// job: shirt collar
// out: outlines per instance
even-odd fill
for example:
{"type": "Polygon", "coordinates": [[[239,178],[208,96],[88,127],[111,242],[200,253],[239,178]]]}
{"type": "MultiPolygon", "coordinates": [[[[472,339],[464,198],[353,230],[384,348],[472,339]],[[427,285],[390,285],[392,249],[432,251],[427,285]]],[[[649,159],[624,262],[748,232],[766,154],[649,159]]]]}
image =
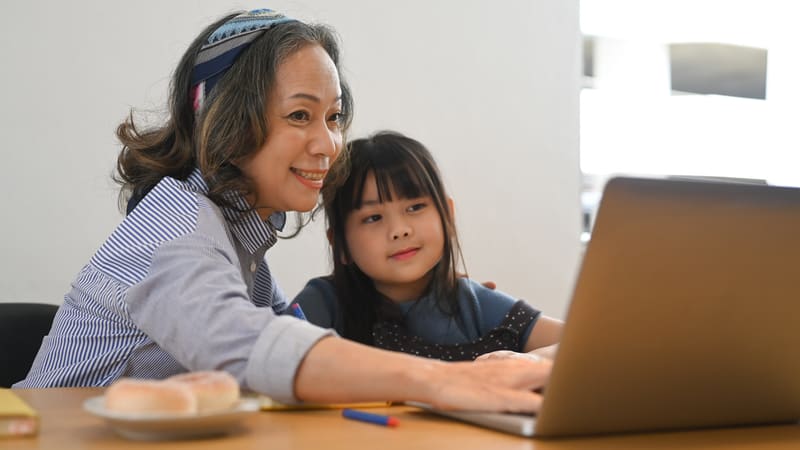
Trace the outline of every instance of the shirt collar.
{"type": "MultiPolygon", "coordinates": [[[[255,210],[250,210],[243,214],[231,208],[221,207],[222,213],[234,235],[250,254],[254,254],[260,249],[265,247],[269,249],[277,242],[277,232],[283,230],[286,222],[286,212],[274,212],[266,221],[262,220],[255,210]]],[[[207,193],[208,187],[199,170],[195,169],[186,180],[187,184],[200,192],[207,193]]],[[[242,210],[248,210],[250,207],[243,196],[237,193],[229,193],[229,199],[236,208],[242,210]]]]}

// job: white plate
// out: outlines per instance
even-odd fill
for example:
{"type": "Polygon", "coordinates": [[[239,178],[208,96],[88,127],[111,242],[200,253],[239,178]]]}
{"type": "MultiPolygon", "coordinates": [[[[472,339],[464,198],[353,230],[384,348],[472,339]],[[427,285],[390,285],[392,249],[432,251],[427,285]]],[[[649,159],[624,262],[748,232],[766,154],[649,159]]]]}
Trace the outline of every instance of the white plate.
{"type": "Polygon", "coordinates": [[[105,409],[103,395],[87,399],[83,405],[85,410],[106,420],[109,425],[119,434],[127,438],[137,440],[160,440],[204,437],[222,434],[229,432],[244,418],[259,411],[260,405],[257,399],[245,398],[229,409],[218,411],[193,414],[134,414],[109,411],[105,409]]]}

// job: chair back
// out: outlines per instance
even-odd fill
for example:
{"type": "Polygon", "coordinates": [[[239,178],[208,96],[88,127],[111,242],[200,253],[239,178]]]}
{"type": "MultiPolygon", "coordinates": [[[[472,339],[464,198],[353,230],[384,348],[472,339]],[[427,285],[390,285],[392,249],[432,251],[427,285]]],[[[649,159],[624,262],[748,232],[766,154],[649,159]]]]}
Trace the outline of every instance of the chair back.
{"type": "Polygon", "coordinates": [[[48,334],[58,307],[57,305],[34,303],[0,303],[0,387],[11,387],[12,384],[25,378],[41,345],[44,336],[48,334]]]}

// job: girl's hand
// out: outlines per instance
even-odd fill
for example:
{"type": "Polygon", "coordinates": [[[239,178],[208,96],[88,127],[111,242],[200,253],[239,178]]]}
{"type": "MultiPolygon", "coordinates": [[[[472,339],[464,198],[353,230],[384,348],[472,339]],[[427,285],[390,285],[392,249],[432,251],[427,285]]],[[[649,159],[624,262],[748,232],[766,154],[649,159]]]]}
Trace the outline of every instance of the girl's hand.
{"type": "Polygon", "coordinates": [[[505,359],[525,359],[533,361],[541,361],[544,359],[542,357],[534,353],[524,353],[507,350],[499,350],[493,352],[487,353],[479,356],[474,360],[477,361],[500,360],[505,359]]]}
{"type": "Polygon", "coordinates": [[[541,347],[526,353],[517,352],[506,350],[500,350],[484,354],[477,357],[475,361],[483,361],[495,359],[527,359],[535,361],[540,361],[544,359],[552,361],[555,357],[558,348],[558,344],[554,344],[546,347],[541,347]]]}

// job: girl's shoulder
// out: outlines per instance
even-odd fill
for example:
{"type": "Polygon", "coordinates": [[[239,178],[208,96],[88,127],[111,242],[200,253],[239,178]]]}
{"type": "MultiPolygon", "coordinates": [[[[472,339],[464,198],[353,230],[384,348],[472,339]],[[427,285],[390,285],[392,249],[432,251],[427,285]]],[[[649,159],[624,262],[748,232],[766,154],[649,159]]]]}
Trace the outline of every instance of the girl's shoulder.
{"type": "Polygon", "coordinates": [[[469,302],[473,302],[481,307],[484,304],[503,304],[510,308],[518,299],[500,290],[488,288],[481,283],[469,278],[458,278],[458,294],[462,304],[465,300],[469,302]]]}
{"type": "Polygon", "coordinates": [[[463,315],[466,320],[474,320],[482,336],[491,329],[498,326],[515,305],[520,300],[500,290],[487,288],[477,281],[461,277],[459,281],[459,304],[463,315]]]}
{"type": "Polygon", "coordinates": [[[331,276],[321,276],[319,277],[313,278],[308,281],[303,289],[303,291],[309,290],[307,291],[321,294],[327,297],[335,298],[336,294],[334,284],[331,276]]]}
{"type": "Polygon", "coordinates": [[[301,291],[297,294],[292,303],[300,306],[307,320],[316,325],[328,328],[332,328],[336,325],[337,309],[336,293],[333,282],[330,277],[319,277],[309,280],[301,291]]]}

